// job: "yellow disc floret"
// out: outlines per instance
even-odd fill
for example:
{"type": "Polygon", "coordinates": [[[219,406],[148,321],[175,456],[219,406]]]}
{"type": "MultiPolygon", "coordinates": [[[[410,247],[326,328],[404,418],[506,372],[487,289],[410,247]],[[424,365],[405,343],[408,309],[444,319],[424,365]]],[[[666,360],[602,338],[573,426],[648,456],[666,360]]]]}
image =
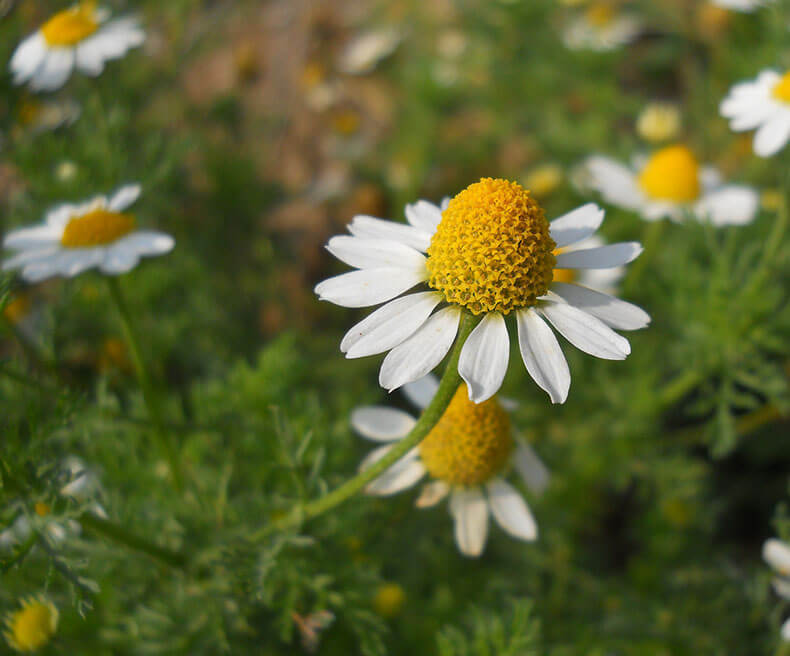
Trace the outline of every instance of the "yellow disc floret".
{"type": "Polygon", "coordinates": [[[482,484],[501,471],[506,464],[514,446],[508,415],[494,397],[478,405],[468,399],[465,385],[460,385],[443,416],[419,446],[421,459],[428,472],[434,477],[452,485],[469,486],[482,484]]]}
{"type": "Polygon", "coordinates": [[[535,304],[536,298],[545,294],[552,279],[552,270],[556,262],[553,252],[555,245],[549,234],[549,225],[541,207],[519,184],[500,179],[485,178],[467,188],[450,201],[433,236],[428,252],[429,285],[442,292],[447,302],[461,305],[474,314],[496,311],[506,314],[513,310],[535,304]]]}
{"type": "Polygon", "coordinates": [[[6,630],[2,633],[10,647],[18,652],[33,652],[47,644],[55,633],[57,628],[59,614],[56,607],[50,602],[43,598],[30,598],[23,601],[21,609],[9,614],[5,620],[6,630]]]}
{"type": "Polygon", "coordinates": [[[689,202],[697,199],[700,194],[699,163],[689,148],[683,145],[674,145],[662,149],[653,154],[639,175],[638,182],[645,194],[651,199],[675,202],[689,202]]]}
{"type": "Polygon", "coordinates": [[[785,103],[790,103],[790,72],[786,72],[773,88],[772,93],[773,97],[785,103]]]}
{"type": "Polygon", "coordinates": [[[95,2],[86,2],[77,6],[59,12],[50,18],[40,29],[48,45],[56,47],[67,47],[75,45],[94,33],[98,29],[99,24],[96,18],[95,2]]]}
{"type": "Polygon", "coordinates": [[[586,20],[591,24],[597,27],[603,27],[609,25],[613,20],[615,16],[615,12],[614,7],[607,3],[598,3],[590,6],[585,13],[586,20]]]}
{"type": "Polygon", "coordinates": [[[113,242],[132,231],[135,225],[134,215],[110,211],[103,208],[97,208],[83,215],[71,218],[64,230],[61,240],[63,246],[69,248],[81,248],[105,245],[113,242]]]}

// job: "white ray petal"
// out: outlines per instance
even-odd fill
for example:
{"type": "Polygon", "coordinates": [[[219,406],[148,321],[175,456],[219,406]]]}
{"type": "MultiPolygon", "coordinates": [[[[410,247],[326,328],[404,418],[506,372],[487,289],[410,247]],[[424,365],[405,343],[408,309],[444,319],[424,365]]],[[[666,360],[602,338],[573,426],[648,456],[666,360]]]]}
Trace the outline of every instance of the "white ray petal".
{"type": "Polygon", "coordinates": [[[708,220],[714,225],[720,226],[727,225],[744,225],[750,223],[756,216],[759,209],[760,199],[757,191],[749,187],[737,185],[728,185],[707,193],[695,206],[694,211],[702,220],[708,220]]]}
{"type": "Polygon", "coordinates": [[[371,239],[342,235],[331,238],[327,244],[326,249],[340,260],[349,265],[359,269],[386,267],[401,267],[417,269],[425,266],[426,259],[421,253],[406,245],[393,240],[371,239]]]}
{"type": "Polygon", "coordinates": [[[432,235],[436,230],[442,216],[442,210],[434,204],[424,200],[419,200],[415,203],[406,205],[405,210],[407,221],[413,226],[428,234],[432,235]]]}
{"type": "Polygon", "coordinates": [[[570,305],[551,302],[541,306],[541,312],[566,339],[579,349],[589,354],[602,359],[619,360],[625,359],[630,353],[630,345],[627,339],[619,335],[597,318],[570,305]]]}
{"type": "Polygon", "coordinates": [[[529,444],[519,440],[513,456],[513,464],[521,476],[525,483],[534,494],[539,495],[543,493],[548,485],[550,480],[550,473],[548,469],[529,444]]]}
{"type": "Polygon", "coordinates": [[[564,403],[567,398],[571,379],[566,359],[554,334],[533,308],[516,312],[519,345],[522,358],[528,372],[538,386],[548,393],[552,403],[564,403]]]}
{"type": "Polygon", "coordinates": [[[426,508],[434,506],[445,498],[451,489],[448,484],[439,480],[435,480],[424,485],[420,494],[415,503],[416,507],[421,508],[426,508]]]}
{"type": "Polygon", "coordinates": [[[479,488],[455,489],[450,497],[450,511],[454,519],[454,531],[457,544],[462,554],[469,557],[478,557],[482,552],[486,543],[488,528],[488,504],[479,488]]]}
{"type": "Polygon", "coordinates": [[[389,442],[403,438],[411,431],[417,421],[406,412],[393,408],[378,406],[368,406],[354,409],[351,415],[351,424],[354,430],[364,437],[374,441],[389,442]]]}
{"type": "Polygon", "coordinates": [[[421,410],[427,407],[433,398],[438,388],[439,382],[437,377],[432,374],[428,374],[419,379],[404,385],[402,391],[405,397],[414,405],[421,410]]]}
{"type": "Polygon", "coordinates": [[[637,242],[622,242],[594,248],[564,252],[558,255],[555,268],[610,268],[624,265],[636,259],[642,252],[642,246],[637,242]]]}
{"type": "Polygon", "coordinates": [[[588,203],[550,222],[550,235],[558,247],[564,247],[590,237],[600,226],[606,212],[594,203],[588,203]]]}
{"type": "Polygon", "coordinates": [[[488,399],[498,391],[507,372],[510,350],[509,338],[504,319],[499,312],[491,312],[484,317],[468,337],[461,351],[458,368],[459,374],[467,382],[470,401],[480,403],[488,399]]]}
{"type": "Polygon", "coordinates": [[[141,185],[137,184],[131,184],[123,186],[115,192],[108,202],[108,208],[113,211],[120,212],[126,209],[134,203],[138,199],[141,192],[141,185]]]}
{"type": "Polygon", "coordinates": [[[380,304],[390,300],[427,279],[427,270],[411,270],[392,267],[382,268],[358,270],[336,276],[328,279],[316,285],[315,292],[321,300],[325,300],[344,307],[363,307],[380,304]]]}
{"type": "Polygon", "coordinates": [[[527,541],[533,541],[537,539],[538,531],[536,522],[524,500],[515,488],[500,478],[495,478],[486,485],[491,512],[501,528],[514,537],[527,541]]]}
{"type": "Polygon", "coordinates": [[[574,284],[557,282],[551,284],[551,290],[570,304],[600,319],[610,327],[621,330],[635,330],[643,328],[650,324],[651,318],[646,312],[637,306],[612,296],[574,284]]]}
{"type": "Polygon", "coordinates": [[[426,251],[430,245],[431,235],[412,226],[363,215],[356,215],[347,229],[355,236],[370,239],[393,240],[405,244],[422,252],[426,251]]]}

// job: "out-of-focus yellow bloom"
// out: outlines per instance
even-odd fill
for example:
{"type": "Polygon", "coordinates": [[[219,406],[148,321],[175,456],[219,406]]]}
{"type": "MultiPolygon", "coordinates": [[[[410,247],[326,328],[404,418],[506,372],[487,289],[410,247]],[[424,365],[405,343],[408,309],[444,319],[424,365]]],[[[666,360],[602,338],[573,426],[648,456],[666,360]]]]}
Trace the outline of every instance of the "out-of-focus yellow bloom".
{"type": "Polygon", "coordinates": [[[108,337],[103,342],[100,351],[98,365],[100,370],[105,372],[114,369],[126,372],[132,372],[132,364],[129,358],[125,344],[123,340],[117,337],[108,337]]]}
{"type": "Polygon", "coordinates": [[[552,163],[538,165],[527,172],[524,181],[525,188],[529,190],[531,194],[538,198],[545,198],[552,194],[559,187],[563,180],[564,174],[562,169],[559,165],[552,163]]]}
{"type": "Polygon", "coordinates": [[[30,314],[32,307],[32,302],[29,295],[23,293],[18,295],[6,305],[3,311],[3,315],[7,320],[13,324],[17,324],[30,314]]]}
{"type": "Polygon", "coordinates": [[[379,586],[376,591],[373,602],[373,606],[376,613],[385,618],[393,618],[400,614],[404,605],[406,598],[405,592],[399,584],[395,583],[386,583],[379,586]]]}
{"type": "Polygon", "coordinates": [[[657,143],[676,139],[680,133],[681,125],[681,115],[677,106],[670,103],[657,102],[648,104],[639,115],[636,125],[637,133],[648,142],[657,143]]]}
{"type": "Polygon", "coordinates": [[[51,507],[46,503],[39,501],[34,504],[34,510],[36,514],[40,517],[45,517],[51,513],[51,507]]]}
{"type": "Polygon", "coordinates": [[[345,110],[336,113],[332,118],[332,127],[335,132],[343,136],[348,136],[355,133],[358,129],[360,124],[360,116],[356,111],[350,110],[345,110]]]}
{"type": "Polygon", "coordinates": [[[22,601],[22,608],[7,615],[5,619],[6,630],[2,633],[10,647],[19,652],[34,652],[48,643],[56,632],[59,614],[57,608],[49,601],[42,597],[32,597],[22,601]]]}
{"type": "Polygon", "coordinates": [[[731,22],[732,14],[728,10],[710,3],[704,3],[699,8],[696,15],[696,25],[699,36],[706,40],[714,40],[722,36],[724,32],[728,29],[731,22]]]}
{"type": "Polygon", "coordinates": [[[775,212],[779,211],[784,201],[784,195],[782,191],[778,189],[765,189],[761,195],[761,204],[762,208],[768,211],[775,212]]]}

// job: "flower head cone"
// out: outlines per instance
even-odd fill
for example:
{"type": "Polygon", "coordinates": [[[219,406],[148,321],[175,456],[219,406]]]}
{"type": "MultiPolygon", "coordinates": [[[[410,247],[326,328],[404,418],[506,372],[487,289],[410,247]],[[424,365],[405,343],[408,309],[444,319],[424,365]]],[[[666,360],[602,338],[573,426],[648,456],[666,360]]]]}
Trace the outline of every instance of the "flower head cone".
{"type": "Polygon", "coordinates": [[[315,288],[320,298],[349,308],[385,304],[345,334],[340,349],[351,359],[389,351],[382,365],[378,382],[389,391],[425,376],[441,362],[454,342],[462,314],[473,314],[481,319],[465,343],[459,359],[459,372],[468,385],[469,398],[478,404],[492,397],[500,387],[509,365],[510,339],[505,317],[514,316],[522,359],[530,375],[556,404],[566,401],[571,379],[564,355],[547,321],[577,348],[602,359],[624,359],[630,352],[629,342],[612,329],[634,330],[648,325],[650,317],[638,307],[579,284],[578,270],[618,270],[641,253],[640,244],[632,242],[572,249],[595,234],[605,213],[594,204],[585,205],[549,223],[539,205],[518,183],[484,178],[439,207],[422,200],[405,208],[409,226],[367,216],[356,216],[348,228],[352,235],[332,237],[327,247],[335,256],[358,270],[323,281],[315,288]],[[428,289],[400,296],[421,283],[428,289]]]}
{"type": "Polygon", "coordinates": [[[737,132],[755,130],[753,146],[755,152],[758,156],[766,158],[774,155],[784,148],[790,138],[790,71],[782,74],[774,70],[764,70],[753,80],[742,82],[732,87],[720,106],[720,114],[729,120],[731,129],[737,132]]]}
{"type": "MultiPolygon", "coordinates": [[[[548,484],[549,472],[531,448],[514,431],[503,403],[494,398],[480,404],[470,402],[462,385],[458,390],[443,416],[420,444],[371,483],[366,490],[370,495],[391,495],[414,486],[428,476],[431,480],[424,485],[416,502],[417,508],[431,507],[449,496],[449,508],[454,521],[456,542],[463,555],[475,557],[482,553],[488,535],[489,514],[509,534],[526,542],[537,539],[538,529],[531,512],[518,490],[505,480],[509,470],[515,468],[532,491],[540,495],[548,484]]],[[[360,466],[363,470],[386,455],[395,443],[407,435],[417,421],[408,413],[392,408],[374,406],[358,408],[352,413],[352,426],[365,438],[386,444],[372,451],[360,466]]],[[[427,407],[439,383],[430,376],[404,387],[405,394],[420,408],[427,407]]]]}
{"type": "Polygon", "coordinates": [[[46,645],[54,635],[57,629],[59,615],[56,607],[49,601],[42,597],[32,597],[22,601],[22,608],[8,614],[5,619],[5,628],[3,634],[9,646],[16,651],[25,653],[34,652],[46,645]]]}
{"type": "Polygon", "coordinates": [[[102,273],[114,275],[128,272],[138,264],[141,257],[161,255],[173,250],[174,240],[168,235],[160,232],[136,229],[135,216],[125,211],[137,200],[141,190],[137,184],[122,187],[109,198],[100,196],[80,204],[64,203],[50,210],[41,225],[12,231],[5,237],[4,247],[18,252],[2,263],[4,270],[21,269],[22,275],[28,282],[36,282],[55,276],[72,277],[91,268],[98,268],[102,273]]]}
{"type": "Polygon", "coordinates": [[[62,87],[75,68],[88,76],[97,76],[102,72],[107,61],[121,58],[129,50],[142,44],[145,36],[136,19],[130,17],[108,20],[108,11],[98,7],[96,2],[84,1],[55,14],[33,34],[26,38],[15,50],[9,66],[14,78],[14,85],[29,83],[32,91],[53,91],[62,87]]]}
{"type": "Polygon", "coordinates": [[[725,184],[717,170],[709,166],[702,166],[689,148],[681,144],[675,144],[657,150],[647,158],[638,158],[629,166],[607,157],[598,155],[588,158],[584,165],[585,185],[601,194],[606,201],[626,209],[637,212],[646,220],[652,221],[664,218],[681,221],[689,214],[718,226],[748,224],[754,219],[759,208],[759,195],[756,190],[742,185],[725,184]]]}

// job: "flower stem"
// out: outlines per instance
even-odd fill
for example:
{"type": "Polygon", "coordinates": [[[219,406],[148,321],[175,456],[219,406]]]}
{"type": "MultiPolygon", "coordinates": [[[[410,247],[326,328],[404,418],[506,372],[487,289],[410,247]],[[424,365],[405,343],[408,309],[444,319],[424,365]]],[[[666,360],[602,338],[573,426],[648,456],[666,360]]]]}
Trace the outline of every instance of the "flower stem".
{"type": "Polygon", "coordinates": [[[120,317],[125,338],[128,345],[144,398],[153,426],[153,431],[163,450],[168,461],[172,477],[176,488],[180,491],[184,485],[177,451],[173,442],[165,431],[160,403],[144,360],[141,355],[140,342],[132,320],[132,316],[125,299],[119,281],[114,277],[106,277],[110,294],[117,307],[120,317]]]}
{"type": "Polygon", "coordinates": [[[252,539],[259,539],[277,531],[288,529],[325,513],[350,498],[383,473],[421,442],[443,415],[462,381],[458,371],[458,363],[462,347],[475,325],[479,322],[479,318],[464,314],[460,324],[458,336],[436,393],[409,434],[394,445],[386,455],[366,469],[325,496],[293,509],[284,517],[263,528],[254,535],[252,539]]]}
{"type": "Polygon", "coordinates": [[[161,562],[173,568],[184,569],[187,564],[187,557],[184,553],[175,552],[150,542],[130,532],[121,526],[105,519],[87,513],[79,519],[81,525],[85,528],[102,535],[133,550],[144,553],[161,562]]]}

